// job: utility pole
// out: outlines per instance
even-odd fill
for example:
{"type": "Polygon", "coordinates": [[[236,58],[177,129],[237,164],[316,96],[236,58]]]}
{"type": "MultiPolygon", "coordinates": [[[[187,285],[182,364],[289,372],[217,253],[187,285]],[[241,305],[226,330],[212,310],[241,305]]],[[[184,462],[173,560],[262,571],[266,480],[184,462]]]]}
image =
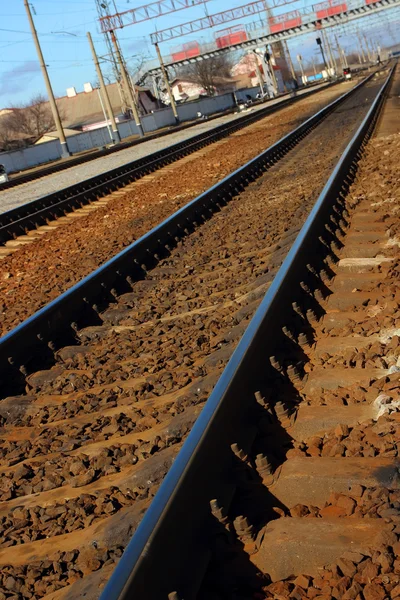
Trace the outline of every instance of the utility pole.
{"type": "MultiPolygon", "coordinates": [[[[337,47],[338,59],[336,56],[334,51],[335,49],[333,45],[333,43],[330,42],[328,32],[327,35],[328,38],[330,44],[331,43],[331,48],[333,48],[332,54],[332,58],[334,62],[334,66],[336,73],[340,72],[341,65],[342,63],[342,59],[340,54],[339,47],[337,47]]],[[[333,35],[336,37],[334,33],[333,35]]]]}
{"type": "Polygon", "coordinates": [[[365,43],[365,44],[367,51],[368,58],[369,62],[372,62],[372,56],[370,50],[370,49],[367,38],[364,32],[363,35],[362,33],[365,43]]]}
{"type": "Polygon", "coordinates": [[[159,47],[158,43],[155,43],[155,46],[160,65],[168,95],[170,100],[171,106],[174,116],[176,123],[179,123],[179,117],[176,106],[175,99],[172,92],[169,82],[168,76],[162,57],[159,47]]]}
{"type": "Polygon", "coordinates": [[[291,57],[290,52],[287,41],[285,40],[283,43],[288,60],[291,73],[292,76],[294,81],[297,85],[297,78],[293,63],[291,57]]]}
{"type": "Polygon", "coordinates": [[[325,43],[328,53],[329,57],[329,61],[331,65],[331,67],[334,73],[335,73],[336,69],[335,68],[335,63],[333,57],[332,51],[328,37],[326,32],[323,28],[322,32],[325,37],[325,43]]]}
{"type": "MultiPolygon", "coordinates": [[[[121,104],[122,112],[126,112],[128,108],[129,102],[127,97],[127,93],[123,87],[117,61],[114,54],[113,45],[111,39],[110,32],[108,30],[104,34],[104,38],[106,43],[107,51],[111,65],[114,77],[117,82],[119,94],[121,99],[121,104]]],[[[110,4],[110,0],[95,0],[98,16],[100,19],[105,16],[111,14],[110,4]]],[[[115,2],[114,4],[115,11],[116,13],[115,2]]]]}
{"type": "Polygon", "coordinates": [[[312,65],[314,73],[315,79],[317,78],[317,72],[315,62],[313,58],[311,58],[312,65]]]}
{"type": "Polygon", "coordinates": [[[357,36],[359,41],[359,45],[363,62],[364,63],[366,62],[366,58],[365,57],[363,45],[361,40],[361,36],[359,32],[357,32],[357,36]]]}
{"type": "Polygon", "coordinates": [[[45,82],[47,92],[52,113],[61,147],[61,157],[67,157],[71,155],[68,146],[63,129],[61,121],[48,74],[47,69],[42,52],[37,33],[31,13],[28,0],[24,0],[24,4],[26,9],[27,14],[39,61],[42,72],[45,82]]]}
{"type": "Polygon", "coordinates": [[[348,68],[348,62],[346,54],[344,49],[342,47],[341,49],[343,60],[345,69],[346,68],[348,68]]]}
{"type": "Polygon", "coordinates": [[[334,34],[335,39],[341,65],[342,69],[346,68],[345,67],[345,63],[343,57],[343,51],[339,43],[338,38],[336,34],[334,34]]]}
{"type": "Polygon", "coordinates": [[[99,100],[103,114],[106,124],[107,129],[110,136],[111,142],[114,143],[114,139],[113,137],[112,130],[109,123],[109,118],[106,111],[103,101],[101,93],[100,88],[96,88],[98,95],[99,100]]]}
{"type": "Polygon", "coordinates": [[[129,81],[128,74],[126,70],[125,64],[124,64],[115,33],[114,31],[111,31],[111,38],[114,45],[115,51],[123,80],[124,86],[129,96],[132,111],[136,125],[139,131],[139,135],[143,138],[144,133],[138,112],[135,100],[129,81]]]}
{"type": "Polygon", "coordinates": [[[325,56],[324,52],[322,39],[319,37],[317,37],[316,40],[317,45],[320,47],[321,55],[322,55],[323,63],[329,79],[330,79],[330,75],[325,56]]]}
{"type": "Polygon", "coordinates": [[[92,54],[93,59],[99,81],[100,88],[105,104],[109,120],[110,118],[112,129],[112,138],[115,143],[119,143],[121,140],[119,132],[114,116],[110,100],[101,69],[95,49],[90,32],[87,32],[87,35],[92,54]]]}
{"type": "Polygon", "coordinates": [[[264,57],[267,64],[270,72],[270,76],[273,84],[275,96],[279,95],[278,94],[278,87],[276,78],[271,59],[271,55],[268,50],[267,46],[266,51],[264,57]]]}
{"type": "Polygon", "coordinates": [[[249,52],[249,56],[253,56],[254,58],[255,65],[255,69],[262,97],[264,94],[264,82],[258,62],[258,57],[257,52],[254,50],[249,52]]]}

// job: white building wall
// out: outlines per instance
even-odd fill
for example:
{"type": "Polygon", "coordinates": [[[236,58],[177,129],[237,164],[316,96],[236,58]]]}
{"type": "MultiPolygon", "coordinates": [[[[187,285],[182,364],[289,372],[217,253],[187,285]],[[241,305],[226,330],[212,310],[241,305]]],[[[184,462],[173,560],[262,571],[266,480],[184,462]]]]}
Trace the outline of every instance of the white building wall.
{"type": "MultiPolygon", "coordinates": [[[[58,140],[52,140],[22,150],[0,153],[0,164],[3,164],[8,172],[16,172],[61,158],[61,148],[58,140]]],[[[227,110],[235,105],[233,92],[217,96],[203,98],[199,100],[182,104],[177,107],[179,117],[182,122],[196,119],[199,112],[203,115],[209,115],[227,110]]],[[[100,147],[110,143],[109,131],[106,126],[95,130],[76,134],[67,138],[68,145],[72,154],[100,147]]],[[[147,133],[173,125],[176,122],[171,108],[165,108],[142,117],[143,130],[147,133]]],[[[134,120],[121,123],[117,124],[122,139],[139,133],[134,120]]],[[[236,92],[237,100],[242,100],[248,94],[254,98],[258,91],[257,87],[236,92]]]]}

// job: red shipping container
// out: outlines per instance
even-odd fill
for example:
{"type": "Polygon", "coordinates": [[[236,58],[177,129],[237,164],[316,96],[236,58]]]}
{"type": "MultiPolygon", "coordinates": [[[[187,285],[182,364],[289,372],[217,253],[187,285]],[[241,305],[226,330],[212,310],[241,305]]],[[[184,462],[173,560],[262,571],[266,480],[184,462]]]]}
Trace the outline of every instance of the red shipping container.
{"type": "Polygon", "coordinates": [[[247,33],[242,25],[238,25],[240,26],[233,27],[223,30],[216,32],[215,37],[216,44],[218,48],[223,48],[240,43],[247,40],[247,33]]]}
{"type": "Polygon", "coordinates": [[[179,61],[196,56],[200,55],[200,47],[197,41],[192,41],[194,42],[189,42],[182,45],[178,47],[176,47],[172,50],[171,54],[173,61],[179,61]]]}
{"type": "Polygon", "coordinates": [[[171,54],[173,62],[174,61],[180,61],[185,59],[186,57],[185,52],[181,51],[182,52],[175,52],[171,54]]]}
{"type": "Polygon", "coordinates": [[[301,14],[297,11],[292,11],[278,16],[269,18],[270,32],[275,33],[296,27],[300,26],[302,22],[301,14]]]}
{"type": "Polygon", "coordinates": [[[327,1],[314,5],[314,9],[316,12],[316,16],[318,20],[331,16],[342,13],[347,11],[347,3],[343,2],[343,0],[327,0],[327,1]]]}

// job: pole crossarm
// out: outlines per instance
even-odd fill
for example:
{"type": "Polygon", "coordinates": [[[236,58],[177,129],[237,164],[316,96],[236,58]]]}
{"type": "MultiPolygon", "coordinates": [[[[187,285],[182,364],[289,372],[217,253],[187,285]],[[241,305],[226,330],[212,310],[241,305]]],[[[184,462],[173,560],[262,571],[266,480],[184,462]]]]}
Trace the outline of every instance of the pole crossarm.
{"type": "MultiPolygon", "coordinates": [[[[263,45],[273,43],[279,41],[293,38],[308,33],[318,32],[322,29],[331,27],[335,25],[345,24],[359,18],[400,6],[400,0],[381,0],[371,3],[367,0],[347,0],[347,11],[321,19],[317,19],[314,7],[304,8],[297,11],[301,16],[301,22],[292,27],[284,28],[280,31],[275,33],[265,33],[265,26],[263,34],[252,30],[252,24],[245,27],[249,35],[247,40],[223,48],[219,48],[214,44],[209,44],[202,49],[201,53],[197,56],[176,61],[165,59],[165,68],[173,68],[204,60],[211,57],[225,54],[237,49],[248,50],[263,45]]],[[[155,74],[160,72],[160,68],[150,68],[147,74],[155,74]]],[[[279,15],[280,19],[284,15],[279,15]]]]}
{"type": "Polygon", "coordinates": [[[122,12],[118,12],[112,15],[107,15],[99,19],[102,33],[106,33],[127,26],[132,25],[165,15],[195,6],[204,4],[211,0],[158,0],[158,1],[122,12]]]}

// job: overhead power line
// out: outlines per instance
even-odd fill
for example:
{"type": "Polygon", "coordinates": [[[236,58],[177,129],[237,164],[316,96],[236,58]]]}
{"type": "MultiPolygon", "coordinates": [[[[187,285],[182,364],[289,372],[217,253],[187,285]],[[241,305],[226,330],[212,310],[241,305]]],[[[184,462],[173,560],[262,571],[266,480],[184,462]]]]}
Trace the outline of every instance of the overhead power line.
{"type": "Polygon", "coordinates": [[[127,26],[132,25],[159,17],[185,9],[204,4],[211,0],[160,0],[149,4],[122,12],[118,12],[113,15],[108,15],[100,18],[101,29],[104,33],[127,26]]]}

